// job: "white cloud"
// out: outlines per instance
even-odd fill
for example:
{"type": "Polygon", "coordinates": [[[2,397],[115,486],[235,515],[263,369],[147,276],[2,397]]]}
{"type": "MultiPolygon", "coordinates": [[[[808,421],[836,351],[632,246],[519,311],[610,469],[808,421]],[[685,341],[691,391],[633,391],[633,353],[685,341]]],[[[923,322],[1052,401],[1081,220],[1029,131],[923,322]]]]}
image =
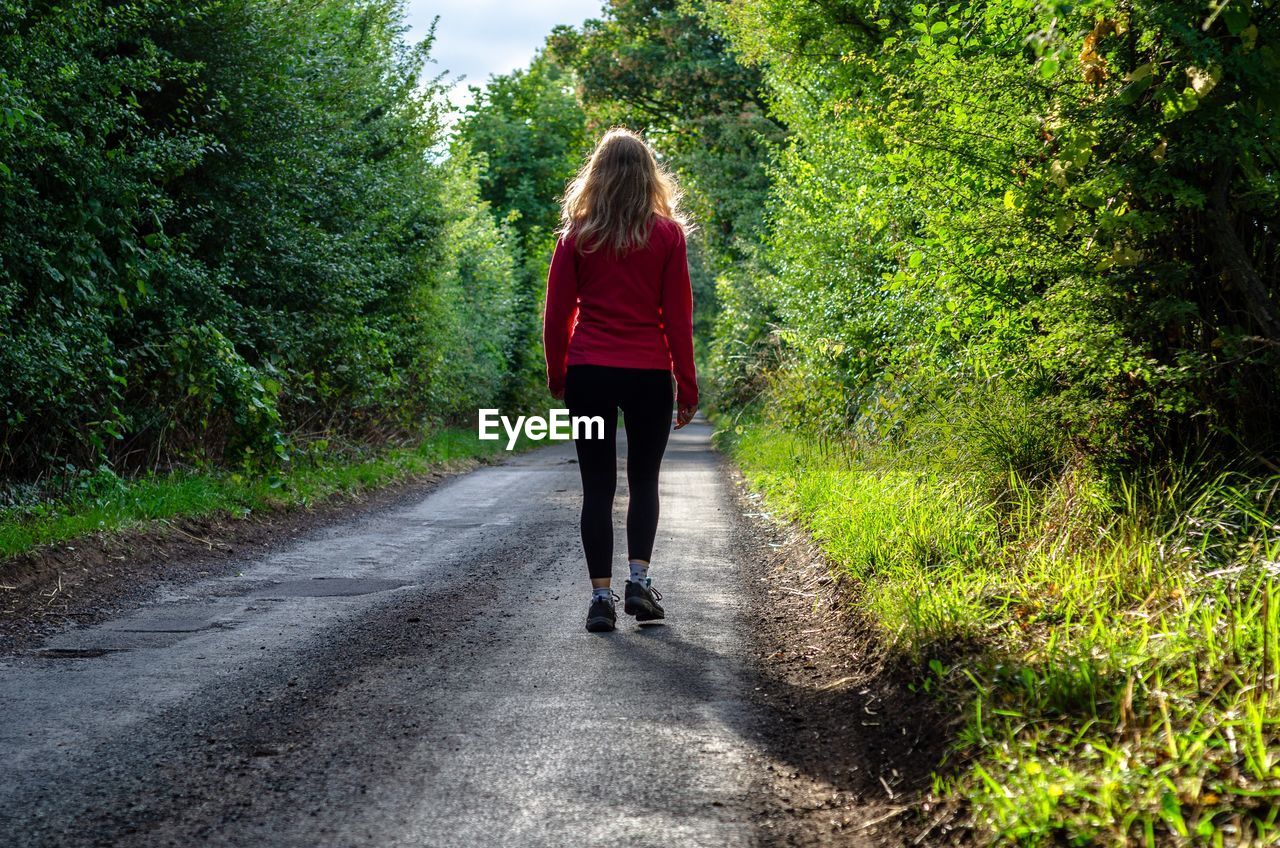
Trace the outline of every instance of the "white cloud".
{"type": "Polygon", "coordinates": [[[406,36],[415,42],[425,36],[434,17],[439,17],[432,54],[435,70],[448,72],[447,81],[463,78],[450,92],[457,104],[459,98],[469,101],[468,85],[482,86],[492,74],[503,74],[527,65],[554,26],[561,24],[579,25],[583,20],[601,15],[602,0],[538,0],[524,3],[500,2],[493,0],[408,0],[405,5],[406,21],[410,28],[406,36]]]}

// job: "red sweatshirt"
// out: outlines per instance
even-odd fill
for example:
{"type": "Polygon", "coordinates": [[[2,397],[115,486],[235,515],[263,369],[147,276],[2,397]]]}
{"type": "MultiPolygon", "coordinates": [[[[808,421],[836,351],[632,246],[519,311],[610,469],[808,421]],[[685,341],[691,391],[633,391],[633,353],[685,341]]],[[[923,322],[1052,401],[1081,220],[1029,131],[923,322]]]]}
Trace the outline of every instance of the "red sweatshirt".
{"type": "Polygon", "coordinates": [[[588,364],[630,368],[673,370],[677,385],[677,403],[683,407],[697,406],[698,396],[692,341],[692,298],[684,233],[678,223],[656,217],[648,244],[619,257],[605,246],[586,254],[577,252],[573,237],[557,242],[549,271],[544,326],[548,387],[555,395],[563,390],[567,365],[588,364]]]}

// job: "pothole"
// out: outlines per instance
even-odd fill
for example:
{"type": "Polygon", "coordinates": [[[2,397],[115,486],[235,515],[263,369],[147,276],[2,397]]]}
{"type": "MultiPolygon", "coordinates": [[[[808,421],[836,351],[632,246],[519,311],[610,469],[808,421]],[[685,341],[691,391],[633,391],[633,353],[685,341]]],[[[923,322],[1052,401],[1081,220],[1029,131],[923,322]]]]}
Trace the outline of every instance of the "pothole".
{"type": "Polygon", "coordinates": [[[310,579],[285,581],[255,592],[255,597],[266,598],[299,597],[329,597],[358,596],[393,590],[409,584],[402,581],[370,578],[320,577],[315,577],[310,579]]]}
{"type": "Polygon", "coordinates": [[[213,627],[215,623],[206,616],[197,617],[175,616],[159,616],[151,619],[136,619],[131,621],[127,620],[105,628],[116,632],[129,633],[193,633],[213,627]]]}
{"type": "Polygon", "coordinates": [[[47,648],[35,651],[34,655],[39,657],[53,659],[81,659],[96,658],[120,651],[122,649],[102,648],[47,648]]]}

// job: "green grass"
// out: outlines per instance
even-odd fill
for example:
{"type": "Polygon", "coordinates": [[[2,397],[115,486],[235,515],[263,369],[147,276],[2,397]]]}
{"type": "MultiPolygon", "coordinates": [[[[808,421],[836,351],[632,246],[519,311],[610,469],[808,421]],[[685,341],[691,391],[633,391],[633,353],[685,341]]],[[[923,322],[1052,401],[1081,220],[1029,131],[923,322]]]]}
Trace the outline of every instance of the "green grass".
{"type": "Polygon", "coordinates": [[[947,464],[934,467],[903,454],[824,452],[777,425],[753,423],[720,434],[720,440],[772,509],[808,527],[835,565],[857,580],[852,602],[881,631],[886,648],[917,661],[932,694],[966,711],[950,774],[937,780],[937,792],[965,800],[982,842],[1023,845],[1265,845],[1280,841],[1280,531],[1280,481],[1224,478],[1198,484],[1177,476],[1109,491],[1080,471],[1033,490],[1012,477],[993,485],[947,464]]]}
{"type": "MultiPolygon", "coordinates": [[[[204,473],[178,472],[126,480],[106,471],[73,480],[65,496],[0,509],[0,558],[10,557],[46,545],[63,542],[98,531],[118,531],[156,521],[213,516],[247,517],[284,508],[312,506],[335,496],[355,494],[438,469],[453,461],[502,453],[506,441],[479,441],[474,428],[444,428],[433,432],[414,445],[362,451],[350,456],[315,451],[293,462],[280,471],[255,475],[222,471],[204,473]]],[[[517,449],[530,445],[523,440],[517,449]]]]}

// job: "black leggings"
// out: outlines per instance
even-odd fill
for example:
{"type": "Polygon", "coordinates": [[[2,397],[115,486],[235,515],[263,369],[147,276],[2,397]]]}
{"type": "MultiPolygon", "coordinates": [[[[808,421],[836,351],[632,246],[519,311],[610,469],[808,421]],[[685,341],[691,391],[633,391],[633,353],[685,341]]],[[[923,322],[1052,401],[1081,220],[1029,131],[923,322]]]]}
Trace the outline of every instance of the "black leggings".
{"type": "Polygon", "coordinates": [[[672,424],[673,391],[671,373],[665,370],[624,368],[592,365],[573,365],[566,370],[565,400],[571,416],[601,416],[604,420],[604,437],[575,440],[583,491],[581,534],[590,578],[611,578],[613,546],[612,510],[617,480],[616,430],[618,408],[622,409],[628,446],[627,477],[630,494],[626,522],[629,559],[650,560],[659,516],[658,473],[672,424]]]}

